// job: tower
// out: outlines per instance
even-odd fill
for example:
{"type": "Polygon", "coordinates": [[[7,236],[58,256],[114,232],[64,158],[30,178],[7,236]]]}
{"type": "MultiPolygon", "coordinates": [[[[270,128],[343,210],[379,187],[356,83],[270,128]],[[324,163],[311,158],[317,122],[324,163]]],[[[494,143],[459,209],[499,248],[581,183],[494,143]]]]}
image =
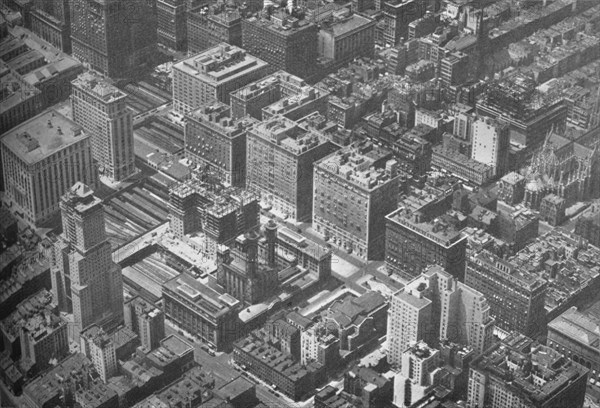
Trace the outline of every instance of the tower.
{"type": "Polygon", "coordinates": [[[108,330],[123,322],[123,287],[120,267],[113,262],[111,246],[106,237],[103,210],[101,202],[85,184],[78,182],[62,197],[60,205],[62,216],[63,232],[55,245],[55,262],[51,271],[53,295],[61,311],[73,314],[73,324],[69,334],[72,339],[78,340],[81,331],[93,324],[97,324],[108,330]]]}
{"type": "Polygon", "coordinates": [[[267,242],[267,262],[270,267],[275,267],[276,263],[276,258],[277,236],[277,224],[271,219],[265,226],[265,235],[267,242]]]}

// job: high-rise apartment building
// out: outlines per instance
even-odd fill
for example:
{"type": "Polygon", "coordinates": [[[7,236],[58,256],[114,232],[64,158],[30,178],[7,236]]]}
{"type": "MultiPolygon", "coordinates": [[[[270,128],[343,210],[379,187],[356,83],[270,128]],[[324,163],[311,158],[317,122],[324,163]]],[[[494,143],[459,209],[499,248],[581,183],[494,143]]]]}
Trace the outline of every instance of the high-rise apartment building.
{"type": "Polygon", "coordinates": [[[443,216],[433,219],[419,211],[412,212],[409,208],[402,207],[386,216],[385,243],[385,259],[388,270],[399,275],[405,279],[409,280],[419,275],[427,265],[436,264],[442,265],[446,271],[461,280],[464,276],[467,239],[465,235],[443,216]]]}
{"type": "Polygon", "coordinates": [[[438,384],[436,378],[441,370],[440,363],[441,359],[439,350],[430,347],[424,342],[420,341],[415,344],[410,344],[402,354],[402,363],[400,372],[394,377],[394,393],[393,402],[396,407],[409,407],[429,394],[438,384]]]}
{"type": "Polygon", "coordinates": [[[99,375],[102,380],[107,383],[109,378],[117,374],[118,369],[115,345],[111,336],[107,335],[101,328],[94,326],[81,334],[80,343],[80,349],[83,354],[90,359],[99,375]]]}
{"type": "Polygon", "coordinates": [[[102,203],[85,184],[78,182],[62,197],[61,204],[63,232],[55,244],[55,261],[51,269],[53,295],[61,311],[73,314],[73,331],[69,336],[77,340],[82,330],[96,323],[107,330],[123,322],[123,289],[122,278],[119,266],[113,262],[111,246],[106,236],[102,203]]]}
{"type": "Polygon", "coordinates": [[[184,129],[186,157],[192,160],[203,167],[213,169],[219,176],[222,181],[231,185],[241,187],[245,186],[246,178],[246,134],[249,128],[257,122],[252,118],[241,118],[235,119],[231,117],[231,107],[219,101],[209,105],[205,105],[188,113],[184,129]]]}
{"type": "Polygon", "coordinates": [[[72,95],[71,95],[73,118],[76,123],[83,127],[91,139],[92,149],[92,155],[98,166],[100,174],[104,175],[114,181],[121,181],[136,173],[133,137],[133,126],[132,113],[126,105],[127,95],[98,75],[89,71],[82,74],[72,82],[72,95]]]}
{"type": "Polygon", "coordinates": [[[126,302],[124,306],[124,318],[126,326],[139,336],[141,346],[147,350],[153,350],[160,346],[160,341],[165,338],[164,315],[163,311],[137,296],[126,302]]]}
{"type": "Polygon", "coordinates": [[[561,407],[583,408],[589,370],[567,358],[561,353],[539,344],[519,333],[514,333],[473,360],[469,374],[467,408],[504,408],[508,407],[531,408],[557,408],[561,407]]]}
{"type": "Polygon", "coordinates": [[[73,56],[86,63],[93,69],[113,78],[130,76],[145,66],[150,65],[156,55],[157,37],[156,2],[144,0],[71,0],[71,35],[73,56]]]}
{"type": "Polygon", "coordinates": [[[265,61],[276,69],[280,69],[303,78],[307,78],[315,72],[317,56],[318,29],[315,24],[306,20],[299,20],[282,11],[268,18],[264,17],[254,17],[242,20],[242,46],[251,54],[265,61]]]}
{"type": "Polygon", "coordinates": [[[495,317],[497,326],[507,331],[518,331],[527,335],[533,335],[542,330],[546,322],[545,299],[547,284],[536,275],[519,269],[513,264],[498,257],[487,251],[483,250],[469,258],[466,269],[465,278],[465,283],[485,295],[491,307],[491,314],[495,317]]]}
{"type": "Polygon", "coordinates": [[[509,124],[488,118],[480,117],[472,123],[472,147],[471,158],[477,161],[493,167],[495,176],[503,176],[506,172],[508,168],[508,157],[510,141],[509,124]]]}
{"type": "Polygon", "coordinates": [[[379,259],[383,257],[385,234],[385,215],[396,208],[399,186],[398,164],[393,158],[392,152],[386,149],[375,147],[370,141],[349,146],[332,154],[315,164],[314,183],[313,223],[315,230],[334,243],[365,259],[379,259]]]}
{"type": "Polygon", "coordinates": [[[330,142],[320,134],[302,129],[293,121],[281,116],[275,116],[252,127],[247,133],[247,188],[260,194],[261,200],[283,215],[298,221],[307,221],[311,219],[313,206],[313,164],[330,153],[333,148],[330,142]]]}
{"type": "Polygon", "coordinates": [[[247,53],[241,48],[222,43],[194,56],[176,63],[173,67],[173,104],[174,110],[182,114],[198,108],[202,105],[220,101],[229,104],[229,93],[242,87],[267,75],[270,71],[269,64],[247,53]]]}
{"type": "Polygon", "coordinates": [[[187,50],[187,14],[188,0],[156,0],[157,26],[157,42],[171,49],[179,51],[183,51],[187,50]]]}
{"type": "Polygon", "coordinates": [[[2,137],[0,144],[5,188],[4,203],[13,213],[17,214],[26,222],[33,225],[39,225],[49,220],[58,213],[60,197],[75,183],[82,182],[94,187],[96,183],[96,173],[92,159],[90,137],[74,122],[54,110],[49,110],[21,124],[2,137]]]}
{"type": "Polygon", "coordinates": [[[31,12],[31,30],[41,38],[60,50],[66,53],[71,53],[71,25],[69,0],[34,0],[31,12]]]}
{"type": "Polygon", "coordinates": [[[446,272],[438,265],[434,265],[399,291],[393,295],[388,314],[388,332],[389,350],[388,359],[391,364],[402,365],[402,354],[412,342],[423,341],[436,348],[441,340],[445,340],[470,347],[479,354],[491,345],[494,325],[494,320],[490,314],[490,307],[486,299],[481,293],[462,283],[446,272]]]}
{"type": "Polygon", "coordinates": [[[240,12],[235,8],[231,8],[223,2],[219,4],[209,6],[208,10],[206,9],[197,10],[188,14],[187,21],[187,41],[188,53],[193,55],[223,43],[227,43],[234,46],[242,47],[242,20],[240,12]]]}

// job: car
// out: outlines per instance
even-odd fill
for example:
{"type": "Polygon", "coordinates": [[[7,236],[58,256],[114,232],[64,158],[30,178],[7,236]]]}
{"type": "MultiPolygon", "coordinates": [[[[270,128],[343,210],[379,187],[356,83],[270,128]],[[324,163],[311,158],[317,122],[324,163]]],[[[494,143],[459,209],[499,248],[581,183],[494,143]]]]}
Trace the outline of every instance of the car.
{"type": "Polygon", "coordinates": [[[216,353],[213,351],[209,349],[207,352],[209,355],[214,357],[215,355],[216,357],[216,353]]]}

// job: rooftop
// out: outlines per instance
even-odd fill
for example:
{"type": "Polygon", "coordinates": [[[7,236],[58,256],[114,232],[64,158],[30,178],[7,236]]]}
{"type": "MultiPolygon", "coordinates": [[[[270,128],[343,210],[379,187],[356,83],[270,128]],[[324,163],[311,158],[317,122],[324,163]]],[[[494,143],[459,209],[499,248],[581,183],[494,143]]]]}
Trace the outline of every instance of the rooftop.
{"type": "Polygon", "coordinates": [[[41,91],[28,83],[18,74],[7,69],[5,70],[1,70],[3,64],[0,60],[0,78],[1,82],[0,95],[0,109],[4,112],[37,95],[41,94],[41,91]]]}
{"type": "Polygon", "coordinates": [[[276,116],[258,123],[250,129],[249,135],[254,135],[270,143],[275,144],[295,156],[299,156],[327,142],[327,139],[315,132],[305,131],[298,127],[297,123],[282,116],[276,116]]]}
{"type": "Polygon", "coordinates": [[[21,327],[29,325],[32,329],[43,328],[48,314],[53,315],[56,309],[56,304],[52,302],[52,294],[44,288],[40,291],[19,303],[13,312],[6,318],[0,322],[0,329],[10,338],[16,339],[19,333],[21,327]],[[43,320],[39,319],[43,316],[43,320]]]}
{"type": "Polygon", "coordinates": [[[252,71],[266,67],[267,63],[246,53],[243,49],[222,42],[221,44],[188,58],[178,62],[173,65],[173,69],[180,71],[199,79],[213,83],[220,83],[224,81],[232,81],[252,71]]]}
{"type": "Polygon", "coordinates": [[[85,91],[89,94],[107,103],[126,99],[127,95],[116,87],[108,82],[107,79],[98,74],[93,71],[86,71],[80,75],[74,80],[72,81],[72,85],[85,91]]]}
{"type": "Polygon", "coordinates": [[[22,123],[3,136],[1,140],[2,144],[8,148],[22,160],[28,164],[35,164],[51,156],[73,144],[79,142],[87,137],[80,126],[71,120],[54,110],[47,110],[42,113],[22,123]]]}
{"type": "Polygon", "coordinates": [[[404,206],[401,206],[396,210],[385,217],[390,221],[400,225],[418,234],[447,248],[449,248],[467,237],[451,223],[447,222],[444,216],[431,220],[427,220],[420,211],[413,212],[412,210],[404,206]]]}

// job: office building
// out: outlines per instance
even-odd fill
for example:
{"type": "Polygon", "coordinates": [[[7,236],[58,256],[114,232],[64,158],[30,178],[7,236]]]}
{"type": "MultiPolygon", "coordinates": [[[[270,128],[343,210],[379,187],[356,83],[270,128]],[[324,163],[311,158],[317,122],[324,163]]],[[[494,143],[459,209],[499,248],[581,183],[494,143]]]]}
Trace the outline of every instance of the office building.
{"type": "Polygon", "coordinates": [[[479,118],[472,123],[472,147],[471,158],[481,163],[491,166],[496,177],[504,175],[508,168],[508,158],[510,139],[509,128],[508,124],[500,122],[487,118],[479,118]]]}
{"type": "Polygon", "coordinates": [[[242,20],[240,12],[237,8],[231,8],[229,4],[223,2],[219,4],[208,5],[208,9],[205,8],[189,12],[187,18],[187,46],[188,54],[192,55],[209,49],[222,43],[226,43],[235,46],[242,47],[242,20]]]}
{"type": "Polygon", "coordinates": [[[89,187],[79,181],[61,198],[61,205],[63,232],[55,244],[55,262],[51,269],[52,287],[54,297],[61,311],[73,314],[72,332],[69,337],[78,340],[81,331],[94,324],[110,329],[123,323],[123,286],[120,267],[113,262],[111,245],[106,236],[104,218],[104,212],[101,200],[94,196],[89,187]]]}
{"type": "Polygon", "coordinates": [[[450,274],[462,280],[464,275],[467,240],[462,231],[450,222],[445,215],[433,219],[420,211],[413,211],[403,206],[386,216],[385,247],[385,259],[388,270],[399,275],[405,279],[411,279],[419,275],[426,266],[433,264],[439,264],[450,274]]]}
{"type": "Polygon", "coordinates": [[[242,118],[236,119],[232,118],[230,107],[220,102],[216,102],[209,105],[205,105],[188,113],[184,129],[185,147],[186,157],[204,168],[209,168],[217,174],[222,182],[235,186],[242,187],[246,185],[246,134],[249,128],[257,122],[250,118],[242,118]]]}
{"type": "Polygon", "coordinates": [[[216,283],[214,279],[210,277],[203,282],[184,273],[164,283],[162,290],[164,302],[164,309],[165,317],[170,320],[189,333],[193,333],[202,340],[216,349],[221,350],[237,338],[240,328],[238,316],[241,306],[241,302],[225,292],[216,283]]]}
{"type": "Polygon", "coordinates": [[[565,212],[567,207],[566,206],[566,200],[555,194],[549,194],[543,198],[540,205],[540,218],[547,223],[552,226],[558,226],[563,223],[566,218],[565,212]]]}
{"type": "Polygon", "coordinates": [[[93,0],[71,0],[71,35],[73,56],[81,61],[92,69],[112,78],[128,77],[134,75],[141,69],[150,67],[155,57],[157,39],[156,2],[149,2],[145,0],[132,0],[124,2],[119,0],[107,0],[100,2],[93,0]]]}
{"type": "Polygon", "coordinates": [[[185,114],[204,105],[219,101],[228,104],[230,92],[234,91],[246,85],[263,77],[269,73],[270,69],[267,63],[247,53],[241,48],[223,43],[218,45],[177,63],[173,65],[173,109],[179,113],[185,114]]]}
{"type": "Polygon", "coordinates": [[[589,370],[577,363],[571,361],[555,350],[539,344],[519,333],[514,333],[472,361],[469,376],[467,408],[487,407],[492,408],[519,407],[533,408],[568,407],[579,408],[583,407],[589,370]]]}
{"type": "Polygon", "coordinates": [[[93,187],[96,183],[96,173],[92,159],[90,138],[82,129],[71,120],[53,110],[48,110],[37,116],[22,123],[4,136],[1,141],[3,173],[5,190],[4,203],[13,212],[30,225],[38,225],[48,221],[58,212],[60,198],[70,186],[81,181],[93,187]]]}
{"type": "Polygon", "coordinates": [[[161,340],[165,339],[164,314],[162,310],[144,300],[141,297],[137,296],[124,303],[124,320],[126,326],[139,336],[141,346],[148,350],[152,350],[158,347],[161,340]]]}
{"type": "Polygon", "coordinates": [[[432,347],[438,347],[440,341],[448,341],[470,347],[479,354],[491,345],[494,326],[494,320],[490,314],[490,306],[483,294],[460,282],[442,269],[439,265],[434,265],[425,271],[422,275],[411,281],[402,289],[393,295],[389,309],[388,324],[389,353],[388,360],[391,364],[403,365],[403,354],[409,345],[422,340],[432,347]]]}
{"type": "Polygon", "coordinates": [[[112,338],[101,329],[94,326],[82,332],[80,340],[80,352],[90,359],[103,382],[107,383],[110,378],[117,374],[118,368],[115,346],[112,338]]]}
{"type": "Polygon", "coordinates": [[[318,53],[319,57],[332,64],[329,70],[335,70],[358,57],[373,58],[375,47],[375,29],[376,21],[358,14],[352,14],[346,7],[341,10],[334,12],[328,20],[322,21],[318,36],[318,53]]]}
{"type": "Polygon", "coordinates": [[[178,51],[187,51],[187,11],[189,0],[156,0],[157,27],[157,42],[170,49],[178,51]]]}
{"type": "Polygon", "coordinates": [[[263,17],[254,17],[242,20],[242,46],[249,53],[265,61],[276,70],[283,70],[302,78],[307,78],[315,72],[317,56],[318,29],[315,24],[306,20],[299,20],[281,11],[270,16],[270,19],[263,17]]]}
{"type": "Polygon", "coordinates": [[[491,309],[491,315],[495,317],[497,326],[506,331],[518,331],[527,335],[532,335],[543,330],[546,315],[545,304],[547,285],[544,281],[534,274],[520,269],[510,262],[506,261],[484,250],[468,258],[465,276],[465,284],[481,292],[489,302],[491,309]]]}
{"type": "Polygon", "coordinates": [[[374,146],[372,142],[364,142],[346,147],[332,154],[315,164],[314,185],[313,225],[316,231],[327,239],[349,252],[353,252],[364,259],[381,259],[383,255],[385,236],[385,215],[396,208],[399,188],[398,164],[393,158],[392,151],[374,146]]]}
{"type": "Polygon", "coordinates": [[[311,219],[313,206],[313,164],[330,153],[333,149],[331,143],[321,135],[315,132],[307,132],[300,128],[297,123],[281,116],[276,116],[268,120],[258,123],[249,130],[247,136],[247,188],[259,194],[263,203],[270,206],[285,217],[289,217],[297,221],[307,221],[311,219]]]}
{"type": "Polygon", "coordinates": [[[31,30],[41,38],[51,44],[58,49],[66,53],[71,53],[71,32],[70,5],[68,0],[34,0],[30,15],[31,21],[31,30]]]}
{"type": "Polygon", "coordinates": [[[92,146],[92,155],[99,169],[99,173],[113,181],[122,181],[136,173],[133,137],[133,125],[132,112],[126,105],[127,95],[98,75],[88,71],[72,82],[72,109],[74,121],[83,128],[90,137],[92,146]]]}

